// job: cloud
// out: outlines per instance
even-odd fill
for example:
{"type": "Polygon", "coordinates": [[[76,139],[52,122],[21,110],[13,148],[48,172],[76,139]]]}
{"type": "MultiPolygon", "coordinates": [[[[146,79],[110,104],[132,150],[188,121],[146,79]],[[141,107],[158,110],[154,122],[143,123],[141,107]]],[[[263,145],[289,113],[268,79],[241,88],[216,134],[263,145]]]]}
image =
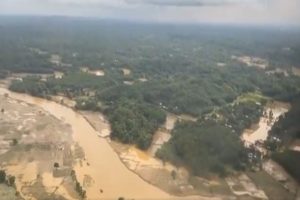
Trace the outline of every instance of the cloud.
{"type": "MultiPolygon", "coordinates": [[[[252,3],[257,3],[257,1],[255,0],[125,0],[127,3],[132,4],[144,4],[162,6],[181,6],[186,7],[184,6],[190,7],[209,6],[221,6],[237,4],[252,3]]],[[[262,1],[264,0],[260,0],[262,1]]]]}
{"type": "Polygon", "coordinates": [[[0,14],[35,15],[55,15],[78,16],[87,16],[103,18],[110,18],[140,21],[163,22],[198,23],[206,22],[211,23],[224,23],[247,24],[296,24],[300,26],[300,0],[0,0],[0,14]]]}

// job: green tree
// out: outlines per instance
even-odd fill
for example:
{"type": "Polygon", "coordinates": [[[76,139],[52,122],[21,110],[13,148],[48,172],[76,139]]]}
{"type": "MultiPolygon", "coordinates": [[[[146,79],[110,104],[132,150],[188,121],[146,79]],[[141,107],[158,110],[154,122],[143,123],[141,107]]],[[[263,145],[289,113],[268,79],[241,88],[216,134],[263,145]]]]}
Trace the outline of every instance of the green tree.
{"type": "Polygon", "coordinates": [[[8,185],[10,186],[14,186],[15,184],[15,176],[9,176],[8,179],[8,185]]]}
{"type": "Polygon", "coordinates": [[[55,162],[54,164],[54,168],[59,168],[59,163],[55,162]]]}
{"type": "Polygon", "coordinates": [[[0,170],[0,183],[4,183],[6,180],[6,172],[4,170],[0,170]]]}

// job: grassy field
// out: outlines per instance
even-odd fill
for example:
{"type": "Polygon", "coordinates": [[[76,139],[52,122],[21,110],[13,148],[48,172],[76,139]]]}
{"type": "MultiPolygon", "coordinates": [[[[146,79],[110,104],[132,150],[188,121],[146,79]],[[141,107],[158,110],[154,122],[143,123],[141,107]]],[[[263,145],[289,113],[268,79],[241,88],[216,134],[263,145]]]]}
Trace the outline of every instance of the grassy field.
{"type": "Polygon", "coordinates": [[[246,102],[251,101],[257,103],[263,103],[270,99],[259,92],[249,92],[244,94],[243,94],[237,98],[236,103],[241,102],[246,102]]]}

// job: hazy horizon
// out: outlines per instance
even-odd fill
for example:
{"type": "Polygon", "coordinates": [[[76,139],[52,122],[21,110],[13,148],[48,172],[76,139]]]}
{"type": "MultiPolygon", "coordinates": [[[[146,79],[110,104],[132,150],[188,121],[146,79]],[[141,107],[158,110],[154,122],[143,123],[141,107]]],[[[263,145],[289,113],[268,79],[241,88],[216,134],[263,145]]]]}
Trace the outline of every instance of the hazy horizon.
{"type": "Polygon", "coordinates": [[[224,24],[259,25],[293,25],[300,26],[300,12],[296,12],[300,5],[300,1],[294,0],[184,0],[93,0],[47,0],[43,1],[33,0],[2,0],[0,3],[0,15],[11,16],[19,15],[24,16],[56,16],[79,17],[84,17],[102,19],[111,19],[129,21],[161,23],[170,23],[193,24],[201,23],[224,24]]]}

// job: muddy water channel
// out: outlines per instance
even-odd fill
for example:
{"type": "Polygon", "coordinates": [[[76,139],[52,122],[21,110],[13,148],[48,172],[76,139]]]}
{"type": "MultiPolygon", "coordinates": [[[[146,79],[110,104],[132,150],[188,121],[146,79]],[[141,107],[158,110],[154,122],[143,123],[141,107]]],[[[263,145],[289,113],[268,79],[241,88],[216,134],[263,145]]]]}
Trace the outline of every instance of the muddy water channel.
{"type": "Polygon", "coordinates": [[[125,167],[108,143],[106,139],[100,138],[96,135],[98,134],[82,116],[71,109],[50,101],[29,96],[29,95],[13,93],[4,88],[0,88],[0,95],[4,95],[7,92],[11,98],[23,101],[30,104],[33,104],[42,108],[57,118],[62,120],[66,123],[71,125],[73,133],[73,138],[83,149],[85,156],[86,162],[74,165],[78,180],[82,183],[86,177],[90,177],[91,180],[88,188],[86,188],[88,199],[111,198],[115,199],[122,196],[125,197],[138,199],[148,197],[159,199],[168,198],[172,198],[166,193],[144,181],[125,167]]]}
{"type": "Polygon", "coordinates": [[[242,135],[241,138],[245,143],[246,146],[253,144],[258,141],[264,141],[268,138],[268,133],[271,129],[274,124],[278,119],[280,116],[285,114],[290,108],[290,104],[276,101],[275,102],[269,103],[265,107],[263,116],[260,119],[258,124],[253,125],[250,129],[246,129],[242,135]],[[270,113],[272,113],[272,116],[270,116],[270,113]]]}

